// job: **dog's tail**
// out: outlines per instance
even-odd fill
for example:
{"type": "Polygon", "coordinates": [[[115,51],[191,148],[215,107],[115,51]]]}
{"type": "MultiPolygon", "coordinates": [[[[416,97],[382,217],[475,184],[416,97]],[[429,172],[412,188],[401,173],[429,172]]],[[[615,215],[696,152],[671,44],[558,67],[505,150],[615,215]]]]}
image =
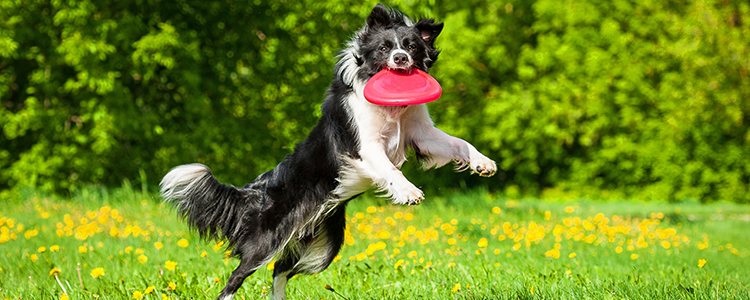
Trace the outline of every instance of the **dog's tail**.
{"type": "Polygon", "coordinates": [[[165,201],[175,204],[180,215],[186,218],[189,224],[198,231],[203,238],[215,238],[226,237],[233,245],[237,240],[242,222],[242,217],[252,205],[248,205],[249,195],[247,191],[238,189],[233,186],[223,184],[217,181],[206,166],[201,164],[188,164],[176,167],[164,176],[160,184],[161,194],[165,201]]]}

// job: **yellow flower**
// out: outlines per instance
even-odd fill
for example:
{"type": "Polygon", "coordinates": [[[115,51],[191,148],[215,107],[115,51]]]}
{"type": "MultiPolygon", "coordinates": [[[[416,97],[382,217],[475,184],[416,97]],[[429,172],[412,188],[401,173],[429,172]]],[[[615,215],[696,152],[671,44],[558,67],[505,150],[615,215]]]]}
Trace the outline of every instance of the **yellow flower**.
{"type": "Polygon", "coordinates": [[[87,253],[88,251],[88,247],[86,245],[82,245],[78,247],[78,252],[82,254],[87,253]]]}
{"type": "Polygon", "coordinates": [[[166,269],[170,271],[174,271],[176,267],[177,263],[173,261],[169,260],[167,260],[164,265],[166,269]]]}
{"type": "Polygon", "coordinates": [[[698,264],[697,264],[699,268],[703,268],[706,265],[707,261],[707,260],[702,258],[698,260],[698,264]]]}
{"type": "Polygon", "coordinates": [[[39,234],[39,230],[35,228],[36,229],[31,229],[26,231],[24,234],[25,239],[27,239],[27,240],[39,234]]]}
{"type": "Polygon", "coordinates": [[[560,251],[558,248],[554,248],[549,250],[544,253],[545,257],[553,258],[555,259],[559,259],[560,257],[560,251]]]}
{"type": "Polygon", "coordinates": [[[46,247],[42,246],[38,248],[37,251],[37,252],[42,253],[46,252],[47,248],[46,250],[46,247]]]}
{"type": "Polygon", "coordinates": [[[406,265],[405,261],[403,259],[399,259],[394,265],[395,270],[396,269],[400,269],[399,268],[406,265]]]}
{"type": "Polygon", "coordinates": [[[182,248],[185,248],[189,246],[189,242],[188,240],[183,238],[184,239],[180,239],[177,243],[178,246],[182,248]]]}
{"type": "Polygon", "coordinates": [[[448,245],[455,245],[457,242],[455,238],[450,238],[446,241],[448,245]]]}
{"type": "Polygon", "coordinates": [[[132,299],[134,299],[138,300],[143,298],[144,297],[143,293],[142,293],[139,291],[134,291],[132,295],[132,299]]]}
{"type": "Polygon", "coordinates": [[[501,214],[502,210],[501,208],[496,206],[492,208],[492,213],[495,214],[499,214],[497,215],[501,214]]]}
{"type": "Polygon", "coordinates": [[[130,254],[132,252],[134,248],[131,246],[127,246],[124,250],[124,251],[126,254],[130,254]]]}
{"type": "Polygon", "coordinates": [[[451,289],[452,292],[455,293],[459,292],[461,288],[461,284],[460,283],[456,283],[451,289]]]}
{"type": "Polygon", "coordinates": [[[373,206],[368,206],[366,210],[367,213],[372,214],[376,212],[377,212],[377,208],[373,206]]]}
{"type": "Polygon", "coordinates": [[[564,211],[569,214],[573,213],[574,211],[575,213],[575,208],[572,206],[568,206],[564,208],[564,211]]]}
{"type": "Polygon", "coordinates": [[[164,245],[163,244],[162,242],[158,242],[158,241],[154,243],[154,247],[158,250],[162,249],[164,245]]]}
{"type": "Polygon", "coordinates": [[[169,282],[168,285],[168,290],[172,291],[176,290],[176,286],[177,287],[175,283],[173,282],[169,282]]]}
{"type": "Polygon", "coordinates": [[[36,254],[31,254],[30,257],[29,257],[32,262],[36,262],[38,259],[38,255],[36,254]]]}
{"type": "Polygon", "coordinates": [[[224,241],[220,241],[218,242],[211,248],[215,251],[220,251],[224,244],[224,241]]]}
{"type": "Polygon", "coordinates": [[[102,267],[98,267],[93,269],[92,269],[90,273],[91,276],[96,279],[104,275],[105,273],[104,269],[102,267]]]}
{"type": "Polygon", "coordinates": [[[142,254],[137,258],[137,259],[139,263],[144,264],[148,261],[148,257],[142,254]]]}
{"type": "Polygon", "coordinates": [[[149,286],[144,290],[144,294],[147,295],[151,293],[155,290],[155,287],[153,286],[149,286]]]}
{"type": "Polygon", "coordinates": [[[204,258],[208,256],[206,255],[208,255],[206,251],[202,251],[200,254],[200,257],[204,258]]]}
{"type": "Polygon", "coordinates": [[[56,276],[61,273],[61,270],[59,268],[55,267],[53,267],[49,272],[49,276],[56,276]]]}
{"type": "Polygon", "coordinates": [[[639,255],[635,253],[633,253],[630,255],[630,259],[633,260],[637,260],[639,257],[639,255]]]}
{"type": "Polygon", "coordinates": [[[51,253],[52,252],[58,252],[60,250],[60,246],[58,245],[53,245],[49,247],[51,253]]]}
{"type": "Polygon", "coordinates": [[[482,238],[478,241],[477,246],[480,248],[486,248],[488,245],[488,239],[486,238],[482,238]]]}
{"type": "Polygon", "coordinates": [[[60,295],[59,300],[69,300],[69,296],[67,294],[63,293],[61,294],[60,295]]]}

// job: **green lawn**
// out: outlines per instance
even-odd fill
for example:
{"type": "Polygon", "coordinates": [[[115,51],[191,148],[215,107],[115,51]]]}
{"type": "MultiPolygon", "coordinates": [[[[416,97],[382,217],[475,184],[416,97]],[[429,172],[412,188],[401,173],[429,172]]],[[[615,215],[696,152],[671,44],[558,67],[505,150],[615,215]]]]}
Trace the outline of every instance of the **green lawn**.
{"type": "MultiPolygon", "coordinates": [[[[702,205],[697,203],[668,204],[631,201],[607,202],[565,202],[507,199],[487,193],[430,197],[419,207],[390,206],[385,199],[370,197],[355,200],[348,206],[348,234],[340,257],[325,271],[317,275],[294,277],[288,286],[289,299],[436,299],[600,298],[633,299],[750,298],[750,207],[731,204],[702,205]]],[[[68,199],[50,198],[29,194],[5,200],[0,211],[0,299],[34,299],[65,298],[63,287],[70,299],[156,299],[215,298],[238,260],[225,257],[225,249],[214,241],[203,242],[177,218],[174,210],[154,197],[125,188],[111,191],[88,191],[68,199]]],[[[269,294],[272,265],[264,268],[246,280],[236,299],[255,299],[269,294]]]]}

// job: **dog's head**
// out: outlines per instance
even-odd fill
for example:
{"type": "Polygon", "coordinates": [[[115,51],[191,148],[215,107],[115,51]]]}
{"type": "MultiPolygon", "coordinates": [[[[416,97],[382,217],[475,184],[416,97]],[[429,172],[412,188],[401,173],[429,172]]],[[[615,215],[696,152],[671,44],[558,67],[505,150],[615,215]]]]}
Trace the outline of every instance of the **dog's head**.
{"type": "Polygon", "coordinates": [[[422,19],[415,23],[399,11],[378,4],[373,9],[367,19],[365,27],[355,36],[356,59],[359,66],[359,78],[368,78],[384,68],[408,71],[415,67],[426,72],[437,59],[439,52],[434,46],[435,39],[440,33],[443,27],[443,23],[436,23],[431,19],[422,19]]]}

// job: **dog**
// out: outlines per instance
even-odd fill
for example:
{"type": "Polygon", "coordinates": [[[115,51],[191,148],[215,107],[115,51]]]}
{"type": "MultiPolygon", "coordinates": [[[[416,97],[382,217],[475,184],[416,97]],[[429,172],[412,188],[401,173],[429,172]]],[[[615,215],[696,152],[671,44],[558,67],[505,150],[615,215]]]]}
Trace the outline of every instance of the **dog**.
{"type": "Polygon", "coordinates": [[[481,176],[493,176],[497,165],[466,141],[449,135],[435,127],[424,104],[395,107],[370,104],[362,95],[367,80],[385,67],[409,72],[415,68],[427,72],[439,56],[434,43],[444,26],[430,18],[414,22],[400,11],[377,4],[367,18],[365,25],[358,31],[340,54],[334,68],[334,77],[322,106],[322,116],[307,138],[296,146],[293,152],[273,169],[259,176],[241,189],[218,182],[206,166],[199,164],[180,165],[168,172],[160,183],[162,197],[176,206],[178,212],[203,238],[225,238],[233,254],[240,259],[239,265],[231,274],[226,285],[219,295],[219,299],[231,299],[246,277],[275,258],[272,292],[273,299],[285,299],[285,285],[295,274],[314,274],[327,268],[341,248],[345,229],[345,209],[347,202],[373,187],[391,199],[394,204],[415,205],[424,199],[424,193],[405,177],[399,169],[406,160],[406,149],[412,148],[425,169],[436,168],[454,162],[458,171],[468,170],[481,176]]]}

